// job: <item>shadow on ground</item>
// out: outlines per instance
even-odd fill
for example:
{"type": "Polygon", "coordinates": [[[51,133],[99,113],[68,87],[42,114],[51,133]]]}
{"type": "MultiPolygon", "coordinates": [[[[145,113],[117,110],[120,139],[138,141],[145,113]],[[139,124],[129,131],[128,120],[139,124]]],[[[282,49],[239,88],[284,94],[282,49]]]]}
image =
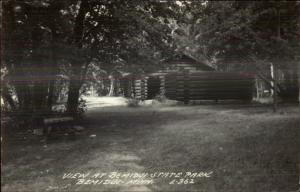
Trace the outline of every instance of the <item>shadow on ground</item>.
{"type": "Polygon", "coordinates": [[[286,107],[282,109],[282,113],[272,114],[268,108],[236,107],[224,106],[205,106],[141,107],[134,108],[122,107],[116,107],[94,108],[89,110],[83,123],[86,128],[85,132],[73,139],[61,137],[45,145],[39,138],[31,139],[22,139],[23,135],[9,140],[4,138],[3,151],[2,181],[1,182],[2,190],[7,191],[209,191],[242,192],[263,191],[271,191],[276,192],[297,190],[298,176],[299,121],[296,107],[286,107]],[[170,184],[171,179],[165,178],[157,178],[152,185],[75,185],[76,180],[62,178],[65,173],[109,172],[127,172],[151,173],[158,172],[199,172],[204,171],[213,172],[211,178],[196,178],[193,184],[170,184]]]}

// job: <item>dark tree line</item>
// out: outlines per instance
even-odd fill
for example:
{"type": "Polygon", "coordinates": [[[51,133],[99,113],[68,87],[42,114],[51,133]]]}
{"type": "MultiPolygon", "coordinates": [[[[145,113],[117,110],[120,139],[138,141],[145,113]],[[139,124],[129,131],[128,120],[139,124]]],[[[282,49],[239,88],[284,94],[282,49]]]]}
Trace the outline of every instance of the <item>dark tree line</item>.
{"type": "Polygon", "coordinates": [[[86,74],[92,61],[96,60],[101,69],[111,72],[121,63],[128,70],[133,70],[134,67],[125,64],[153,63],[153,55],[167,50],[170,39],[168,27],[159,20],[164,17],[172,17],[170,6],[174,3],[163,4],[153,1],[124,1],[68,0],[64,1],[58,0],[23,1],[7,0],[3,2],[3,28],[2,32],[3,48],[2,85],[2,97],[12,110],[29,114],[33,112],[38,114],[51,112],[57,98],[57,88],[56,83],[62,75],[67,78],[67,83],[63,86],[67,86],[66,104],[67,112],[75,115],[78,111],[80,92],[82,85],[86,79],[86,74]]]}
{"type": "Polygon", "coordinates": [[[184,51],[189,52],[195,56],[203,60],[207,60],[219,70],[237,70],[257,73],[259,77],[274,89],[282,99],[287,100],[298,101],[299,85],[298,81],[299,77],[298,67],[300,51],[300,3],[297,1],[209,1],[202,3],[195,1],[186,1],[184,5],[186,13],[186,21],[179,23],[175,28],[175,35],[178,40],[182,42],[179,48],[184,51]],[[270,66],[272,65],[274,69],[274,77],[270,77],[270,66]],[[277,76],[283,75],[281,79],[277,76]]]}

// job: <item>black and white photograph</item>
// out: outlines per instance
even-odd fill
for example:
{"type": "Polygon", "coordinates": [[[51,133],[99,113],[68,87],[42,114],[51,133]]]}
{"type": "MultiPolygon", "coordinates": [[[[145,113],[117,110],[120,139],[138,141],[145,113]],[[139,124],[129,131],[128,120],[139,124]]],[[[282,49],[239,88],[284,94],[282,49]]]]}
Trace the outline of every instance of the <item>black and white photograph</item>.
{"type": "Polygon", "coordinates": [[[300,1],[274,0],[256,1],[158,0],[2,0],[0,8],[1,48],[1,191],[6,192],[300,192],[300,1]]]}

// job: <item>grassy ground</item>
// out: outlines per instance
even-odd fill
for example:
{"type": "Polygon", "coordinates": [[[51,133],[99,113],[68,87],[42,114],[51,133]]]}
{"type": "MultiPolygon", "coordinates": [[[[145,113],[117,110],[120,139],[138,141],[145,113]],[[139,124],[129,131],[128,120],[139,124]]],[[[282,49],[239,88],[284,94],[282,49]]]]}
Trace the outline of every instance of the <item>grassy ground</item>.
{"type": "Polygon", "coordinates": [[[129,108],[124,106],[118,107],[93,108],[87,112],[84,124],[87,130],[74,138],[62,136],[56,138],[46,145],[37,138],[25,133],[15,134],[13,138],[3,138],[2,151],[2,177],[1,186],[3,191],[165,191],[252,192],[288,192],[297,191],[299,184],[299,108],[290,106],[281,106],[280,111],[273,115],[271,108],[263,106],[228,105],[168,106],[145,107],[129,108]],[[63,179],[64,173],[113,172],[126,172],[150,173],[159,172],[174,172],[178,173],[212,171],[211,177],[194,179],[195,184],[170,184],[172,179],[164,178],[155,178],[153,184],[127,185],[75,185],[76,179],[63,179]]]}

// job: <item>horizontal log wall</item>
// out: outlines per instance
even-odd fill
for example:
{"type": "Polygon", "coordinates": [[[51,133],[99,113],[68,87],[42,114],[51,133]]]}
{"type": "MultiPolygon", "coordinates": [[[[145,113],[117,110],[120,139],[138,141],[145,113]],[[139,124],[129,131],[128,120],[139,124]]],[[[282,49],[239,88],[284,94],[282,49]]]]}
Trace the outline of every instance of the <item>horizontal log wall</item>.
{"type": "Polygon", "coordinates": [[[168,74],[165,77],[164,87],[165,89],[165,96],[170,99],[179,100],[186,102],[186,103],[190,100],[226,100],[230,99],[239,100],[251,100],[253,92],[254,84],[254,77],[238,73],[218,72],[194,72],[190,73],[187,71],[183,71],[185,72],[180,72],[168,74]]]}
{"type": "Polygon", "coordinates": [[[165,95],[167,98],[187,102],[190,100],[226,100],[230,99],[239,100],[251,100],[255,81],[254,82],[254,77],[245,75],[239,73],[219,72],[215,72],[211,71],[207,72],[191,72],[185,71],[183,72],[169,73],[165,75],[155,76],[145,76],[137,78],[123,79],[125,96],[129,97],[133,96],[134,98],[143,100],[146,99],[152,99],[159,95],[165,95]]]}

